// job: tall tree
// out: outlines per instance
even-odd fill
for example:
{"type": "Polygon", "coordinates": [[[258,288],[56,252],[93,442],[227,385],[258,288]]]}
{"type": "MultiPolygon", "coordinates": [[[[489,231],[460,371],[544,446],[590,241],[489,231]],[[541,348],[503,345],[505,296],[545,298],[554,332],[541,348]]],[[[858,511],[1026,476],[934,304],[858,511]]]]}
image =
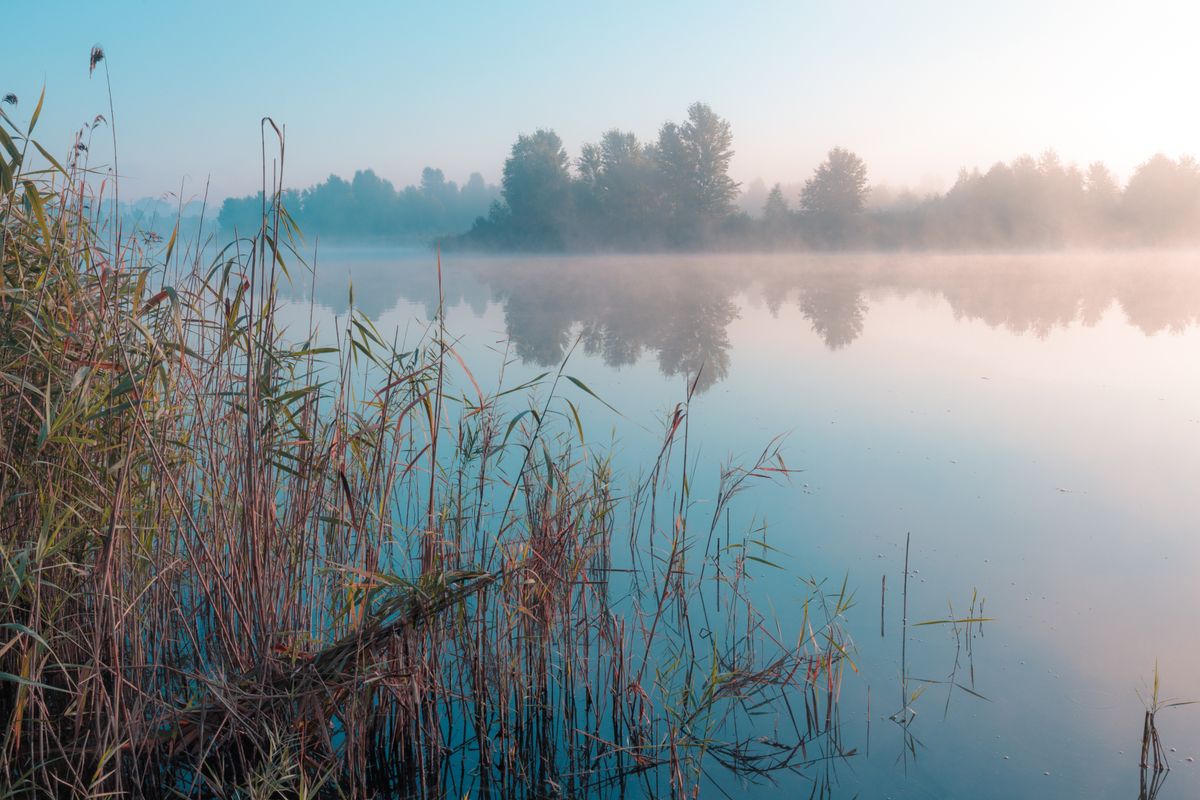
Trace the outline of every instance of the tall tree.
{"type": "Polygon", "coordinates": [[[602,151],[600,145],[593,143],[586,143],[582,146],[580,156],[576,162],[576,166],[580,181],[589,186],[595,186],[598,182],[600,173],[603,167],[602,160],[602,151]]]}
{"type": "Polygon", "coordinates": [[[706,105],[698,102],[688,107],[688,120],[681,125],[668,122],[660,130],[658,141],[652,152],[660,171],[665,206],[676,227],[676,235],[685,239],[702,237],[731,212],[739,185],[727,174],[733,154],[731,125],[706,105]]]}
{"type": "Polygon", "coordinates": [[[695,160],[694,176],[698,206],[701,213],[713,219],[727,215],[732,209],[732,203],[737,194],[739,185],[727,174],[733,154],[731,125],[727,121],[715,114],[708,105],[698,102],[691,105],[688,110],[688,120],[681,128],[682,138],[689,147],[695,160]]]}
{"type": "Polygon", "coordinates": [[[1190,157],[1183,157],[1177,161],[1158,153],[1146,162],[1138,166],[1126,187],[1122,202],[1124,214],[1143,240],[1167,242],[1195,238],[1200,230],[1200,165],[1190,157]]]}
{"type": "Polygon", "coordinates": [[[843,215],[857,213],[863,209],[867,192],[867,168],[862,159],[850,151],[836,146],[829,153],[825,161],[818,166],[813,175],[805,184],[800,197],[801,207],[809,213],[843,215]]]}
{"type": "Polygon", "coordinates": [[[776,183],[768,194],[762,210],[762,230],[768,240],[778,240],[786,235],[791,227],[793,216],[783,193],[781,185],[776,183]]]}
{"type": "Polygon", "coordinates": [[[1103,162],[1097,161],[1090,164],[1084,176],[1084,188],[1087,195],[1092,201],[1106,204],[1115,203],[1120,193],[1120,189],[1114,176],[1107,166],[1103,162]]]}
{"type": "Polygon", "coordinates": [[[804,225],[807,237],[815,244],[826,246],[844,246],[857,235],[859,225],[858,216],[864,207],[867,191],[867,169],[862,159],[848,150],[836,146],[815,170],[813,175],[805,184],[800,195],[800,205],[805,214],[804,225]]]}
{"type": "Polygon", "coordinates": [[[614,129],[604,134],[598,147],[600,167],[597,176],[596,185],[604,236],[610,241],[619,241],[630,244],[645,244],[656,236],[659,220],[656,188],[657,170],[655,163],[634,134],[614,129]]]}
{"type": "Polygon", "coordinates": [[[777,225],[788,220],[791,212],[783,193],[781,185],[776,182],[769,192],[763,207],[763,219],[770,225],[777,225]]]}
{"type": "Polygon", "coordinates": [[[554,248],[562,246],[566,220],[569,212],[570,184],[567,155],[559,136],[552,130],[539,129],[533,135],[519,135],[504,166],[502,182],[502,194],[511,216],[510,223],[523,245],[536,248],[554,248]]]}

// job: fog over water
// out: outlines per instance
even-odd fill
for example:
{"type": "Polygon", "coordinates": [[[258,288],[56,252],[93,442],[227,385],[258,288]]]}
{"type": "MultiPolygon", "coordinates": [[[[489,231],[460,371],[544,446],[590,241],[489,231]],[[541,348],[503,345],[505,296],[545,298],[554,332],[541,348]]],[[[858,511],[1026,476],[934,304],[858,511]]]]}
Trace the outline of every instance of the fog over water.
{"type": "Polygon", "coordinates": [[[1172,769],[1147,781],[1148,699],[1200,701],[1200,105],[1200,3],[1177,0],[656,3],[260,3],[30,2],[9,3],[0,62],[0,356],[8,415],[0,484],[25,522],[1,523],[0,595],[0,777],[64,793],[96,790],[237,793],[273,735],[254,716],[284,721],[280,764],[333,790],[545,797],[700,786],[697,797],[1179,800],[1200,797],[1200,704],[1163,708],[1156,721],[1172,769]],[[67,504],[47,474],[107,488],[67,504]],[[787,466],[737,472],[779,443],[787,466]],[[168,488],[191,528],[164,529],[168,488]],[[749,575],[746,612],[709,594],[739,590],[749,575]],[[50,563],[75,527],[85,552],[50,563]],[[285,661],[297,694],[275,693],[275,667],[285,661]],[[147,414],[160,374],[170,412],[147,414]],[[726,507],[729,475],[752,487],[726,507]],[[229,730],[207,741],[210,710],[229,730]],[[60,640],[38,633],[49,608],[60,640]],[[172,560],[195,542],[204,559],[172,560]]]}
{"type": "MultiPolygon", "coordinates": [[[[1194,490],[1200,462],[1200,255],[1186,251],[1033,255],[752,255],[475,258],[450,253],[441,259],[447,327],[481,385],[513,385],[570,357],[570,370],[623,416],[581,395],[588,440],[617,443],[617,468],[628,480],[653,459],[661,417],[700,373],[692,414],[698,495],[713,491],[716,469],[729,456],[752,457],[773,435],[786,434],[785,457],[798,472],[786,486],[760,486],[737,502],[733,525],[764,525],[787,571],[762,570],[755,589],[784,617],[800,591],[790,574],[847,582],[857,598],[849,614],[859,672],[847,676],[842,695],[843,744],[857,753],[823,773],[783,779],[790,793],[828,786],[833,797],[1135,797],[1142,702],[1158,663],[1165,696],[1200,698],[1200,645],[1193,633],[1200,564],[1200,494],[1194,490]],[[906,535],[911,533],[910,622],[966,614],[976,589],[989,622],[969,642],[942,626],[911,629],[906,673],[925,690],[913,703],[912,746],[889,716],[900,710],[900,596],[906,535]],[[944,684],[952,671],[956,682],[983,697],[944,684]]],[[[349,309],[349,293],[382,330],[416,341],[439,304],[434,256],[369,247],[322,251],[316,276],[297,278],[287,314],[302,326],[313,312],[327,338],[349,309]]],[[[1162,714],[1160,724],[1173,768],[1159,798],[1191,797],[1199,790],[1200,712],[1185,706],[1162,714]]],[[[776,797],[777,788],[737,789],[749,797],[776,797]]]]}

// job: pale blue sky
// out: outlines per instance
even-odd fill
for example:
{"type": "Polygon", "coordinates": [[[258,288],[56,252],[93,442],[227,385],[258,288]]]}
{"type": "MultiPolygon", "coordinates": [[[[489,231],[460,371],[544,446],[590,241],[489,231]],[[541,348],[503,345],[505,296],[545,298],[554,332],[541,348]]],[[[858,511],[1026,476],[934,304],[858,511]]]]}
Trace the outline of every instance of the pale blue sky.
{"type": "Polygon", "coordinates": [[[831,145],[846,145],[863,155],[877,183],[948,185],[960,165],[980,165],[1054,146],[1067,161],[1105,160],[1122,175],[1155,151],[1200,153],[1200,4],[1193,2],[804,2],[769,3],[649,2],[398,3],[384,2],[188,2],[8,0],[0,59],[0,90],[21,96],[17,117],[28,117],[44,80],[48,96],[37,137],[55,152],[64,152],[76,127],[107,108],[102,79],[87,77],[88,50],[100,42],[110,57],[125,196],[152,195],[177,187],[182,177],[196,190],[211,175],[213,196],[247,193],[259,186],[259,117],[269,115],[288,126],[288,184],[302,185],[368,165],[398,184],[415,182],[423,165],[441,166],[453,180],[477,170],[493,182],[517,132],[555,127],[571,152],[612,126],[651,138],[663,120],[681,118],[690,101],[705,100],[734,125],[736,179],[802,180],[831,145]]]}

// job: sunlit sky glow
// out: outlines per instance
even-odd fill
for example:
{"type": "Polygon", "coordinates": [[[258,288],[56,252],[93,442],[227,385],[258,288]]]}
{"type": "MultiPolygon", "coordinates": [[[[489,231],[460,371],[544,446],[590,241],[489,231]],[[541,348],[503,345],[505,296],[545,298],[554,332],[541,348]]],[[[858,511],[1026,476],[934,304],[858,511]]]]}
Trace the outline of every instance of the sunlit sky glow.
{"type": "Polygon", "coordinates": [[[115,97],[119,154],[127,196],[158,195],[186,182],[191,195],[210,178],[212,197],[248,193],[259,186],[259,118],[268,114],[288,127],[288,184],[303,185],[368,166],[399,185],[417,181],[422,166],[435,165],[460,182],[475,170],[494,182],[515,134],[553,126],[572,153],[606,129],[619,126],[651,139],[663,120],[682,118],[689,102],[703,100],[732,122],[735,138],[734,177],[742,181],[802,181],[831,145],[848,146],[865,157],[873,182],[945,189],[961,166],[980,166],[1052,147],[1067,161],[1105,160],[1121,177],[1154,152],[1200,154],[1200,4],[1184,2],[792,2],[747,4],[690,2],[566,4],[562,3],[218,2],[20,2],[5,9],[6,35],[0,53],[0,91],[19,94],[18,120],[28,118],[44,81],[48,98],[36,136],[54,152],[65,152],[77,127],[108,108],[102,77],[88,78],[87,51],[98,42],[108,53],[115,97]]]}

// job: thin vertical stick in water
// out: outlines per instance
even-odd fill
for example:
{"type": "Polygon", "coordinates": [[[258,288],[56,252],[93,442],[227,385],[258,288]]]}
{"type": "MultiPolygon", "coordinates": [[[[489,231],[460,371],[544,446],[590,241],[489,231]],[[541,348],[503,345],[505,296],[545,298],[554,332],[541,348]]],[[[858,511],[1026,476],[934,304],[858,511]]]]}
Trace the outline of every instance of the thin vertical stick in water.
{"type": "Polygon", "coordinates": [[[904,567],[902,591],[902,676],[907,679],[906,655],[907,635],[907,625],[908,621],[907,610],[907,588],[909,573],[909,558],[911,534],[910,532],[906,534],[906,543],[904,567]]]}
{"type": "Polygon", "coordinates": [[[905,556],[902,589],[902,641],[901,686],[902,694],[901,715],[902,723],[907,740],[908,731],[907,727],[910,720],[908,712],[907,663],[906,653],[907,647],[907,625],[908,621],[907,608],[907,586],[909,574],[909,559],[911,532],[906,532],[906,539],[905,556]]]}
{"type": "Polygon", "coordinates": [[[885,638],[885,611],[886,589],[886,573],[882,574],[881,589],[881,607],[880,628],[881,638],[885,638]]]}
{"type": "Polygon", "coordinates": [[[866,713],[866,731],[865,754],[869,759],[870,751],[871,712],[871,688],[868,683],[867,688],[866,713]]]}

